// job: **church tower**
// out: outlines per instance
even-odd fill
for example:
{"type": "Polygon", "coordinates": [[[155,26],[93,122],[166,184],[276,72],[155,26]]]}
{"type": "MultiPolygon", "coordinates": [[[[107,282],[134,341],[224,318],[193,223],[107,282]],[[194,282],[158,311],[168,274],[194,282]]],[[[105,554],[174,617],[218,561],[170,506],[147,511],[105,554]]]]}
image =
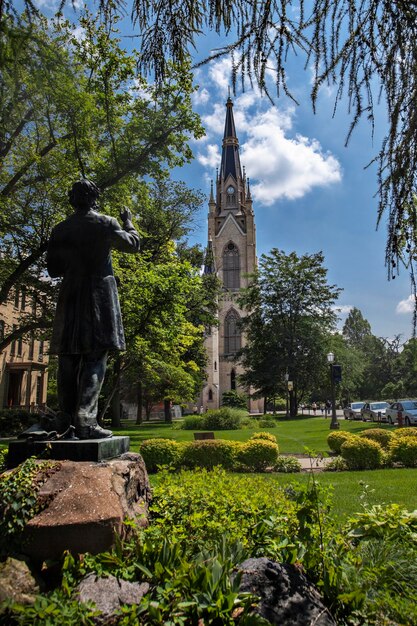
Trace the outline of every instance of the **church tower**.
{"type": "MultiPolygon", "coordinates": [[[[208,225],[208,244],[204,272],[209,273],[215,272],[222,283],[222,292],[219,302],[219,328],[212,328],[206,339],[206,346],[208,358],[207,380],[202,393],[201,406],[205,409],[220,407],[223,393],[230,390],[245,391],[239,387],[238,377],[242,372],[242,367],[234,362],[235,355],[244,344],[245,339],[239,328],[239,321],[244,314],[237,304],[237,296],[240,289],[247,286],[248,280],[246,275],[253,273],[256,267],[256,242],[254,216],[249,181],[240,163],[239,144],[236,132],[233,113],[233,103],[230,96],[226,103],[226,115],[220,168],[217,172],[215,190],[212,184],[209,202],[208,225]]],[[[262,402],[251,400],[250,411],[259,411],[262,402]]]]}

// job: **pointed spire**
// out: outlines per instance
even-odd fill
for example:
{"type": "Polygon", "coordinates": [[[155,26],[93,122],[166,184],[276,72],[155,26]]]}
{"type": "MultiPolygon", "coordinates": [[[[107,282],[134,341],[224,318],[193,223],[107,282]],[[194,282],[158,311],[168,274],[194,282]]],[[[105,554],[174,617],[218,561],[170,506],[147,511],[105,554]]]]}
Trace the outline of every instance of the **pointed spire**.
{"type": "Polygon", "coordinates": [[[247,179],[247,186],[246,195],[248,200],[252,199],[251,198],[250,181],[249,176],[247,179]]]}
{"type": "Polygon", "coordinates": [[[210,204],[215,203],[213,187],[213,180],[211,180],[211,186],[209,202],[210,204]]]}
{"type": "Polygon", "coordinates": [[[233,113],[233,103],[229,95],[229,97],[226,103],[226,117],[224,131],[220,177],[224,181],[231,174],[237,182],[242,176],[239,153],[239,144],[236,132],[233,113]]]}
{"type": "Polygon", "coordinates": [[[209,230],[207,249],[206,249],[204,261],[203,274],[206,275],[215,274],[216,272],[214,255],[212,243],[211,234],[209,230]]]}

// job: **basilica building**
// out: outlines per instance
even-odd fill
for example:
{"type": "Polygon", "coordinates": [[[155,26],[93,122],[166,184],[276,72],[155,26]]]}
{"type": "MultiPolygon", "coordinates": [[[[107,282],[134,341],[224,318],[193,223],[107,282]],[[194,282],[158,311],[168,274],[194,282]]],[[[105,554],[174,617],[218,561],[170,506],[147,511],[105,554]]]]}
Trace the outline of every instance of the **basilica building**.
{"type": "MultiPolygon", "coordinates": [[[[216,273],[222,284],[222,290],[218,308],[219,324],[208,331],[205,341],[208,359],[205,384],[200,399],[200,407],[204,410],[221,407],[223,393],[232,390],[248,393],[240,387],[238,378],[243,369],[235,360],[236,354],[246,340],[239,327],[239,321],[245,313],[237,305],[237,296],[240,289],[248,285],[247,275],[253,273],[257,265],[256,248],[256,233],[252,200],[249,181],[240,163],[239,146],[233,114],[233,103],[229,96],[226,105],[226,115],[220,167],[216,175],[215,190],[212,182],[209,202],[208,225],[208,244],[204,269],[204,273],[216,273]]],[[[262,399],[250,399],[248,406],[251,412],[262,412],[262,399]]]]}

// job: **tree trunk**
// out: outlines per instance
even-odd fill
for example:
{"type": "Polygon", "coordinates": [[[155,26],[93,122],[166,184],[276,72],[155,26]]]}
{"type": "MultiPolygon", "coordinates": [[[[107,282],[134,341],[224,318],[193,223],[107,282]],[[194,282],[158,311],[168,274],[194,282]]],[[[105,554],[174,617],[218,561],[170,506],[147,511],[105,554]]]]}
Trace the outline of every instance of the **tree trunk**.
{"type": "Polygon", "coordinates": [[[142,418],[143,396],[143,389],[142,382],[139,380],[137,383],[137,408],[136,421],[136,425],[138,425],[142,424],[142,418]]]}
{"type": "Polygon", "coordinates": [[[263,401],[264,407],[264,412],[265,416],[267,414],[267,410],[268,398],[266,397],[264,397],[264,403],[263,401]]]}
{"type": "Polygon", "coordinates": [[[290,417],[296,417],[297,415],[297,402],[295,394],[293,390],[289,391],[289,401],[290,413],[290,417]]]}
{"type": "Polygon", "coordinates": [[[114,428],[121,428],[121,412],[120,407],[121,409],[120,398],[120,388],[118,387],[113,395],[111,402],[111,426],[114,428]]]}
{"type": "Polygon", "coordinates": [[[171,400],[169,399],[164,399],[164,409],[165,423],[172,423],[171,406],[171,400]]]}

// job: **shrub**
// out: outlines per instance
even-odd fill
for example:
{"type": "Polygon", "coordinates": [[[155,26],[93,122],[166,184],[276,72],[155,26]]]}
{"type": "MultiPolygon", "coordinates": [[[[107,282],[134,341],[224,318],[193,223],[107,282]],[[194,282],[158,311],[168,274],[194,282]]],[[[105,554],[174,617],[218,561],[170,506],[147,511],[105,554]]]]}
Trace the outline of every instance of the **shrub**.
{"type": "Polygon", "coordinates": [[[403,427],[397,429],[393,431],[391,431],[391,436],[394,438],[398,438],[398,437],[402,438],[404,437],[417,438],[417,429],[415,429],[407,427],[403,427]]]}
{"type": "Polygon", "coordinates": [[[392,438],[390,445],[390,456],[392,461],[400,463],[407,467],[417,467],[417,437],[404,436],[406,437],[398,437],[392,438]]]}
{"type": "Polygon", "coordinates": [[[375,441],[380,444],[382,448],[387,449],[392,437],[392,435],[390,431],[379,428],[370,428],[365,431],[361,432],[359,436],[362,438],[366,438],[375,441]]]}
{"type": "Polygon", "coordinates": [[[327,443],[330,449],[338,454],[342,453],[341,452],[341,447],[344,442],[352,438],[357,437],[354,435],[346,431],[332,431],[327,437],[327,443]]]}
{"type": "Polygon", "coordinates": [[[274,471],[281,473],[296,473],[301,472],[302,467],[301,464],[296,457],[290,456],[278,456],[277,460],[274,467],[274,471]]]}
{"type": "Polygon", "coordinates": [[[235,390],[231,390],[223,393],[221,404],[222,402],[222,406],[227,406],[233,408],[241,409],[247,411],[248,403],[248,397],[246,394],[240,393],[235,390]]]}
{"type": "Polygon", "coordinates": [[[182,446],[173,440],[160,438],[146,440],[141,443],[139,451],[143,458],[148,472],[155,472],[159,466],[167,465],[176,467],[179,465],[181,456],[182,446]]]}
{"type": "Polygon", "coordinates": [[[247,411],[225,407],[222,408],[208,411],[204,416],[204,429],[209,430],[238,430],[240,427],[240,422],[242,418],[247,416],[247,411]]]}
{"type": "Polygon", "coordinates": [[[185,467],[193,469],[199,467],[201,468],[212,469],[217,466],[221,466],[226,469],[233,469],[235,465],[235,461],[237,450],[240,446],[239,442],[223,440],[202,440],[190,443],[184,446],[182,453],[181,464],[185,467]]]}
{"type": "Polygon", "coordinates": [[[251,471],[264,471],[268,468],[274,467],[278,457],[279,450],[278,445],[270,441],[257,439],[253,439],[242,445],[241,446],[237,453],[237,461],[243,465],[244,469],[248,469],[251,471]]]}
{"type": "Polygon", "coordinates": [[[272,441],[273,443],[277,443],[277,439],[276,436],[271,433],[267,432],[259,432],[253,434],[250,439],[252,440],[257,439],[272,441]]]}
{"type": "Polygon", "coordinates": [[[346,462],[349,469],[353,470],[372,469],[376,469],[382,465],[383,457],[383,452],[381,447],[377,442],[370,439],[355,437],[350,437],[341,445],[341,453],[343,458],[346,462]]]}
{"type": "Polygon", "coordinates": [[[39,415],[32,413],[25,409],[2,409],[0,412],[0,437],[11,437],[19,434],[31,425],[39,421],[39,415]]]}
{"type": "Polygon", "coordinates": [[[272,418],[262,418],[264,419],[259,419],[258,423],[260,428],[273,428],[277,426],[277,425],[276,421],[272,418]]]}
{"type": "Polygon", "coordinates": [[[186,415],[181,425],[181,429],[188,430],[205,430],[204,421],[204,415],[186,415]]]}
{"type": "Polygon", "coordinates": [[[337,456],[324,465],[323,471],[347,471],[349,468],[346,462],[342,457],[338,456],[337,456]]]}

